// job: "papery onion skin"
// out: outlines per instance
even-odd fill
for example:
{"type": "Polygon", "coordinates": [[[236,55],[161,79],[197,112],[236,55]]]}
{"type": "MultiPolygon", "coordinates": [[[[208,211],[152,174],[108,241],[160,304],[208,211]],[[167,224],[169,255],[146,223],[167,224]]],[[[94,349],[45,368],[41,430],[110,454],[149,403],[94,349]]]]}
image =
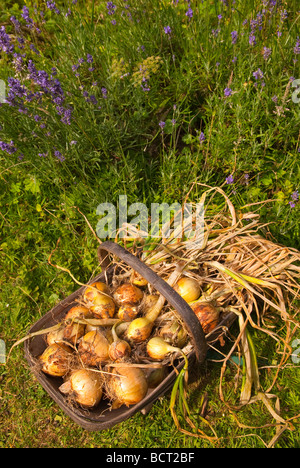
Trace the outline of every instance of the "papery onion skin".
{"type": "Polygon", "coordinates": [[[188,334],[187,333],[181,325],[175,320],[176,321],[169,322],[164,325],[159,331],[159,336],[160,336],[168,343],[174,346],[181,348],[186,344],[188,334]]]}
{"type": "Polygon", "coordinates": [[[42,366],[42,371],[47,374],[54,377],[61,377],[65,376],[70,369],[70,366],[72,355],[71,349],[64,344],[54,343],[46,348],[44,352],[40,355],[38,359],[42,366]]]}
{"type": "Polygon", "coordinates": [[[129,357],[131,353],[131,348],[128,342],[119,339],[110,344],[109,349],[109,356],[112,361],[120,362],[121,361],[129,357]]]}
{"type": "Polygon", "coordinates": [[[149,320],[147,317],[140,317],[130,322],[129,326],[127,330],[127,336],[129,340],[138,343],[142,342],[148,339],[152,331],[154,325],[153,321],[149,320]]]}
{"type": "Polygon", "coordinates": [[[88,366],[95,366],[101,365],[102,362],[106,362],[109,358],[108,349],[109,351],[109,343],[107,339],[101,332],[97,330],[93,330],[84,335],[81,340],[78,347],[78,351],[81,359],[84,364],[88,366]]]}
{"type": "Polygon", "coordinates": [[[85,289],[84,296],[85,300],[91,301],[92,302],[94,298],[98,295],[98,292],[102,293],[109,294],[109,288],[106,283],[100,282],[95,282],[93,283],[85,289]]]}
{"type": "Polygon", "coordinates": [[[119,307],[118,314],[117,314],[119,319],[123,321],[131,321],[136,318],[139,312],[137,307],[133,304],[125,303],[119,307]]]}
{"type": "Polygon", "coordinates": [[[72,400],[76,401],[80,405],[86,408],[92,408],[96,406],[100,403],[103,393],[102,386],[103,382],[101,376],[95,372],[87,369],[80,369],[73,372],[72,373],[68,381],[59,388],[62,393],[69,393],[72,400]]]}
{"type": "Polygon", "coordinates": [[[113,370],[112,372],[114,375],[110,377],[108,384],[108,392],[111,397],[116,400],[121,404],[125,404],[127,407],[138,403],[145,397],[147,392],[148,388],[147,380],[144,373],[141,369],[129,367],[122,367],[113,370]]]}
{"type": "Polygon", "coordinates": [[[200,297],[201,291],[200,283],[196,280],[194,278],[184,277],[180,279],[179,279],[175,286],[174,285],[174,289],[187,303],[192,302],[196,300],[200,297]]]}
{"type": "Polygon", "coordinates": [[[136,272],[134,271],[131,276],[132,285],[133,284],[137,286],[146,286],[148,283],[148,281],[136,272]]]}
{"type": "Polygon", "coordinates": [[[72,319],[77,318],[86,318],[91,315],[90,311],[86,307],[80,306],[75,306],[69,310],[65,317],[65,321],[70,321],[71,323],[65,325],[64,334],[64,340],[68,341],[74,345],[85,333],[85,324],[72,323],[72,319]]]}
{"type": "Polygon", "coordinates": [[[49,332],[46,337],[46,341],[48,346],[53,345],[51,344],[59,343],[63,341],[64,341],[64,337],[65,325],[64,327],[63,323],[59,329],[52,332],[49,332]]]}
{"type": "Polygon", "coordinates": [[[157,369],[152,370],[148,376],[147,379],[149,389],[150,388],[154,388],[158,386],[166,377],[167,375],[167,370],[164,366],[157,369]]]}
{"type": "Polygon", "coordinates": [[[208,302],[199,302],[191,305],[191,307],[201,324],[204,334],[210,333],[218,325],[220,318],[220,314],[217,308],[212,304],[208,302]]]}
{"type": "Polygon", "coordinates": [[[115,311],[115,304],[112,298],[109,296],[103,295],[105,294],[98,293],[94,298],[90,307],[90,309],[96,317],[103,319],[110,318],[114,317],[115,311]]]}
{"type": "Polygon", "coordinates": [[[150,339],[147,344],[147,352],[149,356],[153,359],[158,360],[162,360],[171,352],[177,352],[179,349],[172,346],[165,341],[160,337],[157,336],[150,339]]]}
{"type": "Polygon", "coordinates": [[[124,283],[117,288],[114,293],[113,296],[117,304],[122,305],[123,303],[127,303],[136,304],[140,303],[143,298],[143,292],[136,286],[130,283],[124,283]]]}

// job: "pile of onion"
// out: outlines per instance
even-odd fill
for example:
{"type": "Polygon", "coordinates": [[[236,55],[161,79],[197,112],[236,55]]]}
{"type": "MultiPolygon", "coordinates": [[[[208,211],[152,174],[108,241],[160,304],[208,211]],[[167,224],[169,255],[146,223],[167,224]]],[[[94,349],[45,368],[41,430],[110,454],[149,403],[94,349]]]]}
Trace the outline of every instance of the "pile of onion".
{"type": "MultiPolygon", "coordinates": [[[[172,362],[174,356],[187,358],[182,350],[188,341],[188,334],[169,309],[167,318],[158,320],[166,299],[161,295],[153,294],[146,280],[134,272],[130,277],[130,282],[125,282],[110,289],[105,282],[96,281],[86,287],[78,305],[71,307],[60,324],[51,328],[46,338],[47,347],[38,360],[44,373],[65,379],[59,388],[69,401],[84,408],[95,408],[101,401],[103,396],[112,403],[112,409],[123,405],[128,406],[137,404],[145,398],[148,389],[157,386],[166,376],[168,362],[172,362]],[[156,361],[155,365],[151,367],[152,361],[156,361]]],[[[198,302],[202,285],[193,278],[182,276],[173,287],[192,307],[206,333],[210,331],[219,318],[219,312],[211,304],[198,302]]]]}

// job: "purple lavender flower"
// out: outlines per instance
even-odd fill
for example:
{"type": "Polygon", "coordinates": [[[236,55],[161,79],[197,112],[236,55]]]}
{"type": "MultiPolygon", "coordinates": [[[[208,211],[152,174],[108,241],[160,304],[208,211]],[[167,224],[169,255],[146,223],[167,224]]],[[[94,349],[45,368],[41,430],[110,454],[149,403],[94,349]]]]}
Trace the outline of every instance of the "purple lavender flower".
{"type": "Polygon", "coordinates": [[[249,37],[249,45],[253,46],[256,45],[256,37],[251,31],[251,33],[249,37]]]}
{"type": "Polygon", "coordinates": [[[289,201],[289,204],[292,209],[295,208],[296,205],[295,202],[291,201],[289,201]]]}
{"type": "Polygon", "coordinates": [[[115,14],[116,7],[117,6],[112,3],[114,2],[108,1],[106,7],[107,5],[108,14],[111,15],[115,14]]]}
{"type": "Polygon", "coordinates": [[[40,53],[36,48],[34,44],[30,44],[30,46],[29,46],[32,51],[38,55],[40,55],[40,53]]]}
{"type": "Polygon", "coordinates": [[[185,14],[190,20],[193,16],[193,12],[192,8],[189,7],[189,8],[185,14]]]}
{"type": "Polygon", "coordinates": [[[300,53],[300,39],[298,36],[297,39],[294,49],[294,54],[299,55],[300,53]]]}
{"type": "Polygon", "coordinates": [[[204,133],[202,131],[199,136],[199,142],[202,143],[204,142],[206,138],[205,137],[204,133]]]}
{"type": "Polygon", "coordinates": [[[101,88],[102,95],[104,99],[107,99],[107,89],[104,87],[101,88]]]}
{"type": "Polygon", "coordinates": [[[229,186],[230,185],[234,183],[234,179],[232,175],[231,175],[226,178],[226,182],[229,186]]]}
{"type": "Polygon", "coordinates": [[[300,191],[296,190],[292,193],[291,197],[293,201],[299,201],[299,192],[300,191]]]}
{"type": "Polygon", "coordinates": [[[26,22],[26,26],[31,29],[33,26],[33,21],[30,17],[29,12],[29,10],[27,6],[23,6],[21,15],[26,22]]]}
{"type": "Polygon", "coordinates": [[[14,24],[16,31],[18,31],[19,32],[21,28],[21,24],[20,23],[16,18],[15,16],[11,16],[10,20],[12,20],[10,21],[14,24]]]}
{"type": "Polygon", "coordinates": [[[264,76],[264,75],[261,69],[259,67],[258,70],[254,72],[253,73],[254,78],[257,80],[262,80],[264,76]]]}
{"type": "Polygon", "coordinates": [[[41,120],[41,117],[38,115],[34,115],[34,120],[37,122],[41,120]]]}
{"type": "Polygon", "coordinates": [[[46,7],[52,11],[55,11],[56,14],[60,14],[60,10],[56,7],[56,3],[53,1],[47,1],[46,5],[48,6],[46,7]]]}
{"type": "Polygon", "coordinates": [[[66,159],[65,158],[60,151],[56,150],[54,153],[55,157],[60,161],[62,162],[66,159]]]}
{"type": "Polygon", "coordinates": [[[268,59],[270,56],[272,52],[271,48],[264,47],[263,51],[264,49],[263,56],[264,60],[268,60],[268,59]]]}
{"type": "Polygon", "coordinates": [[[160,121],[159,124],[160,128],[163,130],[166,124],[164,121],[160,121]]]}
{"type": "Polygon", "coordinates": [[[169,26],[165,26],[164,29],[165,34],[170,36],[171,34],[171,27],[169,26]]]}
{"type": "Polygon", "coordinates": [[[93,56],[91,54],[87,54],[87,63],[93,63],[93,56]]]}
{"type": "Polygon", "coordinates": [[[285,10],[281,11],[280,18],[281,22],[284,22],[285,18],[286,20],[288,16],[288,14],[287,10],[283,9],[285,10]]]}
{"type": "Polygon", "coordinates": [[[2,49],[6,54],[13,53],[14,51],[14,45],[11,43],[9,35],[6,32],[6,30],[4,26],[1,26],[0,29],[0,50],[2,49]]]}
{"type": "Polygon", "coordinates": [[[232,44],[235,44],[237,41],[238,35],[237,31],[232,31],[231,34],[232,40],[232,44]]]}
{"type": "Polygon", "coordinates": [[[232,95],[232,89],[227,87],[224,89],[224,94],[227,98],[228,97],[232,95]]]}
{"type": "Polygon", "coordinates": [[[73,109],[69,108],[63,110],[63,115],[61,119],[62,122],[67,125],[71,125],[71,122],[72,110],[73,109]]]}
{"type": "Polygon", "coordinates": [[[8,85],[9,89],[8,94],[6,101],[10,106],[14,106],[14,107],[22,105],[23,103],[24,98],[27,97],[28,93],[27,89],[21,83],[18,79],[12,78],[8,78],[8,85]]]}
{"type": "Polygon", "coordinates": [[[275,95],[270,99],[275,103],[277,103],[278,99],[279,98],[275,95]]]}
{"type": "Polygon", "coordinates": [[[96,99],[95,95],[90,95],[89,98],[89,102],[90,102],[95,105],[99,104],[98,103],[97,99],[96,99]]]}
{"type": "Polygon", "coordinates": [[[16,152],[17,150],[18,149],[14,146],[14,142],[12,140],[10,143],[6,143],[2,141],[0,141],[0,149],[3,151],[7,152],[8,154],[12,154],[16,152]]]}

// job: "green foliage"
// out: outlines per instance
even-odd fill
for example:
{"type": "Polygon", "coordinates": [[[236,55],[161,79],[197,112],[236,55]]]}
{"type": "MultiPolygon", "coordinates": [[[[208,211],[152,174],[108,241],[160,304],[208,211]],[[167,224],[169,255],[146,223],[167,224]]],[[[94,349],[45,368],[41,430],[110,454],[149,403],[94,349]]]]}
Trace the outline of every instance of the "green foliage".
{"type": "MultiPolygon", "coordinates": [[[[56,1],[59,13],[47,9],[45,1],[25,2],[35,26],[29,29],[21,15],[23,1],[0,1],[1,20],[17,54],[26,54],[18,65],[15,57],[0,50],[0,79],[6,83],[7,93],[13,89],[8,80],[13,77],[29,92],[0,107],[0,141],[8,144],[12,141],[17,151],[10,153],[0,150],[0,261],[1,265],[0,336],[9,345],[23,334],[32,323],[77,287],[68,276],[48,265],[48,257],[61,237],[60,247],[55,254],[55,263],[70,269],[78,280],[84,282],[91,278],[99,269],[95,252],[98,244],[75,205],[85,214],[95,229],[97,223],[96,208],[103,201],[117,203],[120,194],[128,194],[128,203],[181,202],[194,182],[223,186],[237,208],[258,210],[263,222],[270,224],[264,233],[283,243],[299,249],[299,205],[296,192],[299,188],[299,104],[292,102],[291,77],[299,78],[299,55],[294,52],[299,34],[299,15],[297,1],[277,2],[276,8],[257,0],[249,2],[193,1],[190,5],[194,16],[187,16],[188,4],[183,0],[132,0],[128,5],[122,0],[115,0],[116,10],[111,15],[105,2],[83,1],[56,1]],[[28,70],[29,60],[46,73],[45,85],[28,70]],[[21,23],[21,31],[16,31],[10,16],[15,16],[21,23]],[[63,102],[54,101],[59,95],[54,79],[64,95],[63,102]],[[21,49],[17,37],[23,37],[25,47],[21,49]],[[249,44],[252,29],[256,43],[249,44]],[[259,69],[264,75],[260,78],[253,76],[259,69]],[[227,97],[224,92],[227,87],[232,91],[227,97]],[[264,47],[272,50],[267,58],[264,47]],[[172,33],[164,32],[168,25],[172,33]],[[65,114],[70,110],[70,122],[65,114]],[[86,61],[91,54],[94,61],[86,61]]],[[[73,424],[51,401],[29,373],[20,351],[16,351],[12,362],[0,372],[0,446],[78,446],[130,447],[132,443],[132,420],[102,434],[88,435],[73,424]],[[31,429],[35,426],[43,429],[34,440],[31,429]]],[[[167,398],[158,401],[145,419],[140,414],[134,417],[135,447],[202,447],[208,444],[179,434],[172,425],[167,398]]],[[[208,364],[207,374],[212,381],[200,380],[201,388],[206,388],[211,399],[211,420],[223,437],[222,446],[259,446],[267,429],[257,430],[256,437],[237,437],[236,427],[227,408],[213,397],[217,392],[219,365],[208,364]]],[[[286,369],[282,376],[282,387],[291,416],[298,408],[299,373],[286,369]],[[290,393],[287,384],[293,376],[293,389],[290,393]]],[[[246,424],[265,422],[265,412],[251,409],[242,418],[246,424]]],[[[285,436],[281,445],[289,447],[299,445],[298,430],[285,436]]],[[[234,385],[226,381],[228,392],[234,394],[234,385]]],[[[202,194],[199,187],[194,193],[195,199],[202,194]]],[[[195,411],[202,395],[195,397],[195,411]]],[[[269,350],[270,360],[276,354],[276,350],[269,350]]]]}

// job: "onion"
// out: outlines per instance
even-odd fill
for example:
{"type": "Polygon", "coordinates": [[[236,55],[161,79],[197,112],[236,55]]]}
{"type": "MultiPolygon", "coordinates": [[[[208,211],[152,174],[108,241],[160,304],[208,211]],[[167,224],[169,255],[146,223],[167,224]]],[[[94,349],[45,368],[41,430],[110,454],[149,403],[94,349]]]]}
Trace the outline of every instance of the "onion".
{"type": "Polygon", "coordinates": [[[132,367],[118,367],[112,371],[113,374],[108,381],[107,385],[109,394],[115,402],[114,407],[124,404],[127,406],[135,404],[141,401],[146,395],[148,388],[147,380],[144,373],[141,369],[132,367]]]}
{"type": "Polygon", "coordinates": [[[85,300],[93,302],[94,298],[98,295],[98,292],[102,293],[109,294],[109,289],[106,283],[100,282],[95,282],[93,283],[85,289],[84,296],[84,298],[85,300]]]}
{"type": "Polygon", "coordinates": [[[147,352],[150,357],[156,360],[161,360],[165,358],[169,353],[179,352],[182,353],[181,349],[176,347],[171,346],[170,344],[165,341],[160,337],[157,336],[150,339],[147,344],[147,352]]]}
{"type": "Polygon", "coordinates": [[[136,343],[139,343],[148,339],[152,331],[154,325],[154,321],[146,317],[140,317],[130,322],[129,326],[127,330],[127,335],[128,339],[136,343]]]}
{"type": "Polygon", "coordinates": [[[122,321],[130,321],[136,318],[138,314],[139,313],[137,308],[135,305],[127,303],[123,303],[125,304],[121,305],[118,311],[118,318],[122,321]]]}
{"type": "Polygon", "coordinates": [[[128,342],[119,338],[116,332],[116,323],[112,329],[113,342],[110,344],[109,349],[109,357],[114,361],[121,361],[128,357],[131,353],[131,348],[128,342]]]}
{"type": "Polygon", "coordinates": [[[216,327],[219,322],[220,314],[218,310],[212,303],[208,302],[199,302],[191,305],[192,310],[193,310],[201,324],[204,334],[208,334],[216,327]]]}
{"type": "Polygon", "coordinates": [[[77,323],[72,323],[73,319],[78,318],[85,318],[90,315],[90,311],[85,307],[79,306],[75,306],[69,310],[65,318],[65,322],[70,321],[71,323],[67,324],[64,329],[64,334],[63,336],[64,340],[68,341],[73,344],[77,344],[76,343],[80,337],[81,338],[85,333],[85,325],[77,323]]]}
{"type": "Polygon", "coordinates": [[[150,388],[154,388],[158,386],[166,377],[167,375],[167,371],[166,367],[162,366],[161,368],[155,369],[151,371],[147,378],[148,386],[150,388]]]}
{"type": "Polygon", "coordinates": [[[192,278],[186,277],[182,277],[184,278],[179,279],[175,286],[174,287],[175,290],[187,303],[197,300],[200,296],[201,292],[201,288],[199,282],[196,280],[192,278]]]}
{"type": "Polygon", "coordinates": [[[70,377],[68,381],[61,385],[59,389],[62,393],[70,394],[71,399],[75,401],[82,406],[90,408],[98,405],[102,397],[103,392],[102,389],[102,379],[97,373],[90,370],[84,369],[80,369],[73,372],[70,377]]]}
{"type": "Polygon", "coordinates": [[[46,337],[46,341],[48,345],[49,346],[53,344],[58,343],[64,341],[64,335],[65,327],[63,323],[62,323],[60,328],[54,331],[48,333],[46,337]]]}
{"type": "Polygon", "coordinates": [[[175,320],[176,321],[171,322],[167,322],[159,331],[159,335],[168,343],[178,347],[181,348],[185,345],[187,338],[187,333],[181,325],[175,320]]]}
{"type": "Polygon", "coordinates": [[[138,304],[142,299],[143,297],[143,292],[136,286],[130,283],[125,283],[121,285],[115,290],[113,297],[117,304],[121,305],[124,303],[138,304]]]}
{"type": "Polygon", "coordinates": [[[104,335],[100,330],[93,330],[84,335],[81,340],[78,347],[78,351],[82,361],[85,365],[90,366],[97,366],[109,359],[108,348],[109,350],[109,343],[107,339],[104,335]]]}
{"type": "Polygon", "coordinates": [[[46,349],[38,359],[42,366],[42,371],[47,374],[56,377],[63,377],[70,369],[70,364],[73,357],[71,350],[65,344],[54,343],[46,348],[46,349]]]}
{"type": "Polygon", "coordinates": [[[109,296],[99,293],[93,298],[92,305],[90,306],[90,310],[98,317],[102,319],[111,318],[114,316],[115,312],[115,304],[112,298],[109,296]]]}
{"type": "Polygon", "coordinates": [[[131,276],[131,280],[134,285],[139,286],[146,286],[148,283],[148,281],[139,274],[138,273],[134,271],[131,276]]]}

